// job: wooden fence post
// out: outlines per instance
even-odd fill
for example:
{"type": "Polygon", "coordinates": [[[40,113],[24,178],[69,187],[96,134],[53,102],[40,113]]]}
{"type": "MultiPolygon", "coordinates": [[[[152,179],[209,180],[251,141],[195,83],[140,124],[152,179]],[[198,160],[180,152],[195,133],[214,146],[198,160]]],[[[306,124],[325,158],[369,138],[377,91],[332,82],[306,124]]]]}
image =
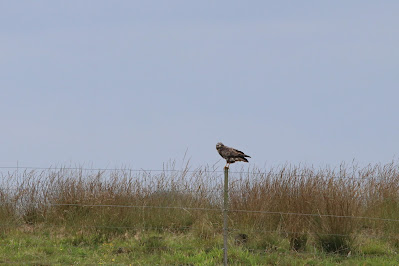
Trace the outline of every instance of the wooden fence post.
{"type": "Polygon", "coordinates": [[[224,248],[224,265],[227,266],[227,262],[228,240],[228,193],[228,174],[229,168],[225,167],[224,170],[224,199],[223,218],[224,222],[223,223],[223,230],[224,248]]]}

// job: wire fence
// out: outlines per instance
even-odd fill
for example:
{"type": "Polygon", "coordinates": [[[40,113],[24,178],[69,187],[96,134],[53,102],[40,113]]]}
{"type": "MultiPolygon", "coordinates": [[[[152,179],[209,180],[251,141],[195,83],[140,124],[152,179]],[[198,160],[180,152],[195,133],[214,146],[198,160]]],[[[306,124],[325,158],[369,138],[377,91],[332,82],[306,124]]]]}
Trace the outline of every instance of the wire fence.
{"type": "MultiPolygon", "coordinates": [[[[193,233],[203,230],[207,234],[221,236],[223,231],[227,229],[230,247],[244,249],[250,252],[269,254],[274,249],[288,251],[293,247],[281,248],[299,237],[304,236],[316,239],[332,237],[352,240],[358,238],[391,240],[399,243],[399,211],[399,198],[398,173],[394,171],[367,173],[363,175],[350,173],[337,176],[329,172],[323,175],[309,171],[308,175],[294,172],[281,171],[276,173],[263,171],[232,171],[233,179],[229,187],[229,194],[234,200],[228,208],[223,207],[223,188],[221,171],[213,169],[182,170],[166,169],[161,170],[88,168],[74,167],[0,167],[5,170],[15,170],[4,174],[0,183],[0,230],[23,230],[25,226],[37,230],[35,226],[41,221],[53,228],[65,227],[75,231],[106,230],[132,231],[150,235],[154,232],[163,233],[193,233]],[[273,234],[287,241],[257,245],[255,239],[273,234]],[[324,207],[313,211],[306,211],[307,197],[312,198],[312,202],[325,201],[324,207]],[[76,208],[86,215],[93,215],[93,221],[81,220],[68,217],[76,208]],[[42,218],[53,211],[60,211],[61,221],[53,222],[42,218]],[[103,176],[109,172],[128,173],[127,179],[112,179],[113,175],[103,176]],[[371,203],[376,205],[371,207],[375,216],[359,212],[355,207],[368,208],[371,203]],[[228,229],[224,227],[221,218],[224,211],[227,211],[230,225],[228,229]],[[285,200],[286,204],[291,204],[288,208],[282,203],[277,210],[272,204],[279,204],[277,200],[285,200]],[[107,212],[120,216],[108,222],[107,212]],[[126,197],[125,204],[118,204],[118,198],[126,197]],[[162,218],[170,220],[166,227],[162,225],[162,218]],[[69,175],[63,171],[75,171],[79,175],[69,175]],[[16,210],[17,216],[7,217],[7,213],[11,213],[16,210]],[[357,185],[357,181],[364,181],[366,185],[357,185]],[[179,218],[188,220],[186,226],[179,218]],[[304,178],[306,181],[296,181],[295,178],[304,178]],[[97,208],[102,212],[89,212],[97,208]],[[360,225],[352,220],[361,220],[360,225]],[[158,174],[150,176],[153,171],[158,174]],[[276,194],[267,195],[271,191],[276,194]],[[247,204],[251,200],[256,203],[247,204]],[[85,175],[81,172],[91,172],[85,175]],[[120,212],[119,208],[127,211],[120,212]]],[[[307,250],[301,250],[301,254],[313,254],[309,249],[317,250],[314,254],[319,255],[323,247],[308,244],[307,250]]],[[[354,249],[344,246],[338,248],[330,254],[348,254],[354,249]],[[342,251],[348,249],[347,253],[342,251]]],[[[146,239],[140,238],[136,247],[140,247],[146,239]]],[[[165,244],[160,247],[148,247],[148,249],[164,249],[165,244]]],[[[350,256],[364,256],[360,251],[350,256]]],[[[168,250],[177,248],[169,245],[168,250]]],[[[119,246],[127,249],[133,247],[119,246]]]]}

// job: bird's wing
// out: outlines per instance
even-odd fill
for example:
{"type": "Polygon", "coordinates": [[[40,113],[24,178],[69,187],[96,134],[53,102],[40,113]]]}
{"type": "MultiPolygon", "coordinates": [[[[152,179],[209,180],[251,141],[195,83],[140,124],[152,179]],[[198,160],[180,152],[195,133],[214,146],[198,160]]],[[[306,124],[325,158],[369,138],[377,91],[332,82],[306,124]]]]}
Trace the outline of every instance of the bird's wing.
{"type": "Polygon", "coordinates": [[[225,159],[231,155],[230,149],[226,148],[227,147],[222,147],[222,148],[218,150],[219,154],[224,158],[225,158],[225,159]]]}
{"type": "Polygon", "coordinates": [[[251,157],[247,155],[243,152],[236,149],[231,148],[233,149],[231,150],[233,150],[235,154],[240,155],[238,156],[251,157]]]}

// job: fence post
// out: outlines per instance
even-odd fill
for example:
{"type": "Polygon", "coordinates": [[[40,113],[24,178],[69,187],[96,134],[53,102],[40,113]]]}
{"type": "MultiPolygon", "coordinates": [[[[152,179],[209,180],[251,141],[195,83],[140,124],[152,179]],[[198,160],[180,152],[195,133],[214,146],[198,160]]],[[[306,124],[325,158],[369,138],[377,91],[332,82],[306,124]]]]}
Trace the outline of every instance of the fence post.
{"type": "Polygon", "coordinates": [[[223,218],[224,220],[223,225],[223,229],[224,249],[224,265],[227,266],[227,257],[228,241],[227,243],[228,235],[228,172],[229,168],[225,167],[224,170],[224,201],[223,218]]]}

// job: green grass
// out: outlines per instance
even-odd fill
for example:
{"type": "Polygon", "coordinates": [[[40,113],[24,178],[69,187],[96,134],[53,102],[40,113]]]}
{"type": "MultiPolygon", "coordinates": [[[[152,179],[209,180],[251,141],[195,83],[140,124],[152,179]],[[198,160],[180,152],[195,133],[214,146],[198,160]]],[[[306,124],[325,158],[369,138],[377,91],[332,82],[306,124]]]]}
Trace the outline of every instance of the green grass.
{"type": "MultiPolygon", "coordinates": [[[[145,231],[136,233],[127,231],[123,234],[118,234],[106,237],[89,232],[60,230],[60,228],[49,228],[26,226],[10,230],[0,238],[0,264],[10,264],[53,265],[62,264],[100,264],[108,265],[112,264],[153,265],[222,265],[223,254],[222,235],[216,235],[212,238],[200,238],[193,232],[178,233],[145,231]]],[[[354,249],[349,256],[347,255],[326,253],[311,241],[303,252],[291,251],[288,239],[275,234],[267,238],[249,238],[247,243],[236,244],[231,236],[229,243],[229,261],[231,265],[351,265],[396,265],[399,260],[398,249],[387,241],[375,239],[371,240],[366,239],[361,248],[354,249]]]]}

